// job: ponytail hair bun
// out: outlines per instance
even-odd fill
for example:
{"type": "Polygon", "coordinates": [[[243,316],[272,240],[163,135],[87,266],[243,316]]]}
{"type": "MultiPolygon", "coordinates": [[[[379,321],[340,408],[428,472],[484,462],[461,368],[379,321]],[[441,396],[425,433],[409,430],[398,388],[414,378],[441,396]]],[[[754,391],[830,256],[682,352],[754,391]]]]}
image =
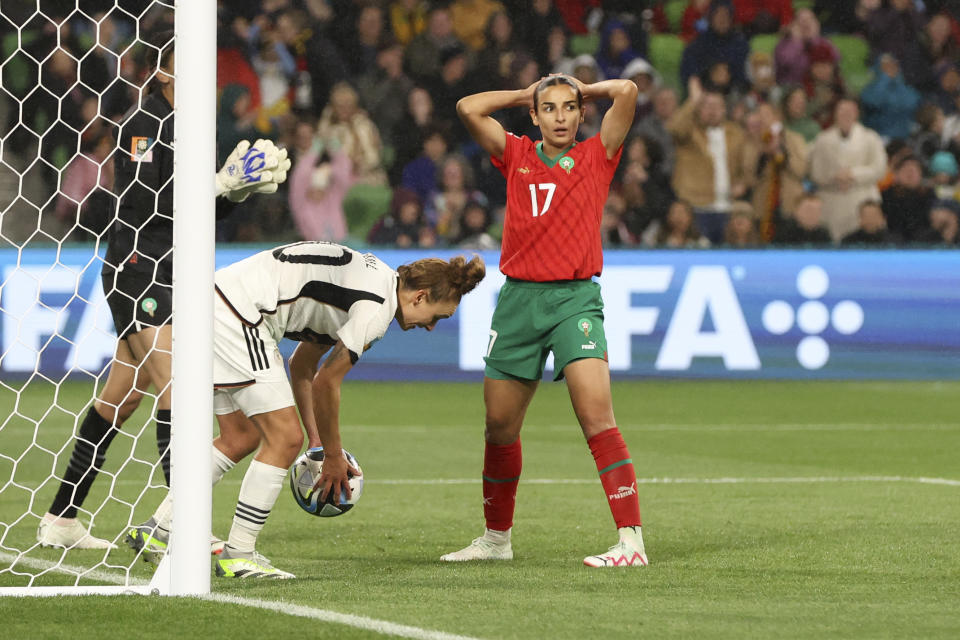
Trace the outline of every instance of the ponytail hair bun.
{"type": "Polygon", "coordinates": [[[437,258],[426,258],[398,267],[401,288],[412,290],[427,289],[431,301],[456,300],[458,303],[461,297],[474,289],[485,276],[485,264],[480,256],[476,255],[468,261],[464,256],[456,256],[448,261],[437,258]]]}
{"type": "Polygon", "coordinates": [[[464,256],[457,256],[451,259],[448,264],[448,276],[452,289],[458,292],[458,296],[462,296],[474,289],[477,285],[485,276],[485,265],[483,261],[477,254],[468,262],[464,256]]]}

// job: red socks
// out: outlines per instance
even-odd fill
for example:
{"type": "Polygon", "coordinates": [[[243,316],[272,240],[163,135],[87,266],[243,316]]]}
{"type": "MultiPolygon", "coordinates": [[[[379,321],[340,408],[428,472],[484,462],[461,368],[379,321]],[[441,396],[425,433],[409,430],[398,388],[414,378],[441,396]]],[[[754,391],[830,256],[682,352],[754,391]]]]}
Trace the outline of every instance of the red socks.
{"type": "MultiPolygon", "coordinates": [[[[614,427],[598,434],[588,440],[588,444],[594,457],[606,496],[617,527],[640,526],[641,520],[635,472],[629,452],[618,428],[614,427]]],[[[506,531],[512,527],[516,493],[522,466],[522,455],[520,439],[509,445],[486,444],[484,461],[483,482],[484,513],[487,528],[496,531],[506,531]]]]}
{"type": "Polygon", "coordinates": [[[613,427],[594,436],[587,441],[593,455],[610,508],[617,527],[641,526],[641,518],[637,490],[635,470],[626,445],[617,427],[613,427]]]}
{"type": "Polygon", "coordinates": [[[506,531],[512,527],[516,493],[522,466],[521,443],[519,439],[510,445],[486,444],[482,477],[483,485],[483,505],[487,528],[497,531],[506,531]]]}

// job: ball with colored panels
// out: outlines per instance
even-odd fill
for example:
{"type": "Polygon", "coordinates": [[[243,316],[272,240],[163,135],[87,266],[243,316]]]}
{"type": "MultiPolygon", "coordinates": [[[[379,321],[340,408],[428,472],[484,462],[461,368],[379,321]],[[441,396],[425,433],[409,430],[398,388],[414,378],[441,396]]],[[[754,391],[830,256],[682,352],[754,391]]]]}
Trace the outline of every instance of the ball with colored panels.
{"type": "MultiPolygon", "coordinates": [[[[316,476],[311,471],[311,466],[318,462],[322,464],[324,457],[324,450],[320,447],[309,450],[297,458],[290,469],[289,475],[291,491],[298,505],[306,512],[319,517],[332,517],[341,515],[352,509],[362,494],[363,486],[363,476],[350,473],[348,481],[352,494],[349,500],[343,490],[338,497],[331,491],[325,502],[320,500],[321,489],[314,491],[314,484],[319,476],[319,469],[316,476]]],[[[360,467],[354,456],[345,450],[344,453],[349,464],[360,471],[360,467]]]]}

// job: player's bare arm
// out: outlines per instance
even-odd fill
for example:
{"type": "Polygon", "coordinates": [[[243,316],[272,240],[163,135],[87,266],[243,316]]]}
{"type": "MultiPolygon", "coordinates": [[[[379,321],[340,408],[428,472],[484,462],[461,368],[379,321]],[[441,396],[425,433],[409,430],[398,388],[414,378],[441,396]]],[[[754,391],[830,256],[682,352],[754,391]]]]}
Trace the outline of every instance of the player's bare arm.
{"type": "MultiPolygon", "coordinates": [[[[319,437],[324,444],[324,461],[322,473],[315,486],[321,493],[321,500],[325,500],[330,491],[337,493],[344,491],[348,497],[352,496],[348,481],[348,473],[351,469],[343,455],[339,426],[340,391],[343,379],[353,366],[351,354],[342,341],[338,341],[313,378],[312,387],[312,395],[315,419],[319,437]]],[[[355,473],[360,473],[355,469],[351,470],[355,473]]]]}
{"type": "Polygon", "coordinates": [[[613,79],[587,85],[577,81],[585,102],[596,99],[608,99],[614,102],[602,120],[600,133],[601,141],[606,150],[608,159],[614,157],[624,141],[633,124],[638,90],[635,84],[631,80],[613,79]]]}
{"type": "Polygon", "coordinates": [[[502,160],[506,144],[506,134],[501,124],[490,115],[502,109],[517,107],[532,107],[534,91],[540,80],[523,90],[484,92],[467,96],[459,100],[457,104],[458,115],[473,139],[490,155],[502,160]]]}
{"type": "Polygon", "coordinates": [[[331,349],[330,345],[322,345],[300,342],[289,359],[290,379],[294,397],[307,437],[309,448],[322,446],[322,441],[319,435],[314,409],[312,389],[312,384],[320,359],[331,349]]]}

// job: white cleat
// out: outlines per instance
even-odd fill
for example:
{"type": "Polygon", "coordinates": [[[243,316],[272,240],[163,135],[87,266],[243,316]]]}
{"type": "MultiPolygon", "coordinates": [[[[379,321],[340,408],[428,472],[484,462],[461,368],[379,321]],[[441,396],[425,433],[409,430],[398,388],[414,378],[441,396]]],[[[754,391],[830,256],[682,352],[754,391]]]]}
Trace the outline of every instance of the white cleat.
{"type": "Polygon", "coordinates": [[[479,560],[512,560],[513,556],[512,547],[510,541],[499,543],[491,540],[483,536],[473,540],[470,545],[461,550],[442,555],[439,560],[449,562],[457,562],[479,560]]]}
{"type": "Polygon", "coordinates": [[[220,539],[211,533],[211,555],[220,555],[225,547],[225,541],[220,539]]]}
{"type": "Polygon", "coordinates": [[[628,541],[622,540],[605,552],[598,555],[586,557],[583,562],[585,566],[594,567],[644,567],[648,565],[648,560],[646,555],[642,549],[638,549],[628,541]]]}
{"type": "Polygon", "coordinates": [[[273,566],[269,560],[256,551],[244,553],[225,548],[215,562],[215,572],[218,577],[230,577],[244,579],[256,578],[271,579],[291,579],[296,578],[294,574],[279,569],[273,566]]]}
{"type": "Polygon", "coordinates": [[[110,541],[92,536],[80,521],[74,518],[70,519],[62,518],[57,522],[41,519],[37,532],[37,541],[43,547],[55,547],[71,549],[114,549],[118,547],[110,541]]]}

